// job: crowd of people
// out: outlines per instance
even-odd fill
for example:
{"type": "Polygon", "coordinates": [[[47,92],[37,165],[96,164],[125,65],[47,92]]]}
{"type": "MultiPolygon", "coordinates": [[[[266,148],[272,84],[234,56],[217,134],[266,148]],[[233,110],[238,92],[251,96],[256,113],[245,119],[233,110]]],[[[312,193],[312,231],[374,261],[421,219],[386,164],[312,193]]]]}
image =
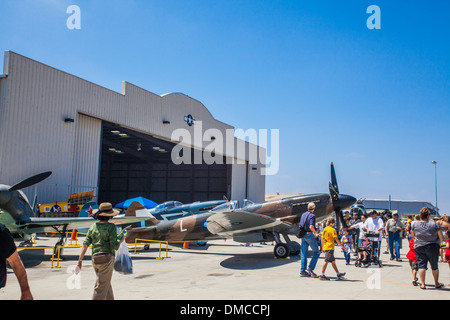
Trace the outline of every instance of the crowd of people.
{"type": "Polygon", "coordinates": [[[302,215],[299,225],[307,231],[301,241],[301,259],[300,276],[318,278],[322,280],[330,280],[325,274],[328,263],[332,264],[338,279],[342,278],[346,273],[340,273],[335,263],[335,242],[340,246],[347,266],[354,262],[356,266],[368,266],[373,263],[382,266],[380,257],[383,239],[385,240],[386,248],[385,254],[389,254],[391,260],[402,262],[401,254],[403,238],[409,243],[406,257],[411,267],[413,285],[426,290],[425,275],[429,264],[434,280],[435,288],[441,288],[445,285],[439,282],[439,262],[446,262],[450,265],[450,248],[449,231],[450,223],[448,215],[444,215],[439,218],[431,219],[430,210],[426,207],[421,209],[420,213],[415,216],[410,215],[407,220],[402,221],[396,211],[392,214],[388,213],[380,217],[377,211],[373,210],[366,214],[360,214],[354,211],[352,217],[348,211],[344,213],[344,223],[340,227],[336,227],[336,219],[332,217],[321,223],[316,223],[314,212],[315,204],[310,202],[307,212],[302,215]],[[314,272],[320,253],[324,252],[324,262],[320,276],[314,272]],[[313,254],[308,265],[308,252],[310,248],[313,254]]]}
{"type": "MultiPolygon", "coordinates": [[[[378,217],[377,211],[371,211],[369,215],[354,213],[352,218],[347,211],[344,218],[345,224],[338,228],[334,217],[330,217],[323,223],[316,224],[315,209],[315,204],[311,202],[308,206],[308,211],[302,215],[299,223],[306,231],[301,242],[301,261],[300,276],[319,278],[323,280],[330,280],[325,274],[328,264],[331,264],[339,280],[347,274],[339,271],[335,261],[335,242],[341,247],[347,265],[351,264],[353,258],[357,264],[364,265],[371,263],[380,263],[381,242],[385,238],[390,259],[401,262],[402,239],[406,238],[409,243],[409,250],[406,256],[411,267],[413,285],[426,290],[425,275],[429,264],[431,268],[436,288],[441,288],[445,285],[439,282],[439,272],[438,261],[450,263],[449,217],[445,215],[435,220],[430,220],[430,210],[425,206],[416,217],[411,216],[403,223],[396,212],[392,216],[378,217]],[[325,254],[320,276],[316,275],[314,271],[321,252],[325,254]],[[310,247],[313,253],[308,265],[308,253],[310,247]]],[[[91,226],[85,241],[76,267],[81,271],[83,259],[89,245],[93,244],[93,264],[97,279],[94,290],[93,299],[114,299],[111,283],[114,253],[125,238],[118,239],[114,225],[110,224],[109,219],[118,214],[109,203],[103,203],[94,213],[98,223],[91,226]]],[[[11,234],[7,228],[0,224],[0,288],[6,285],[6,260],[10,264],[19,282],[22,294],[21,299],[34,299],[28,284],[27,273],[19,256],[11,234]]]]}

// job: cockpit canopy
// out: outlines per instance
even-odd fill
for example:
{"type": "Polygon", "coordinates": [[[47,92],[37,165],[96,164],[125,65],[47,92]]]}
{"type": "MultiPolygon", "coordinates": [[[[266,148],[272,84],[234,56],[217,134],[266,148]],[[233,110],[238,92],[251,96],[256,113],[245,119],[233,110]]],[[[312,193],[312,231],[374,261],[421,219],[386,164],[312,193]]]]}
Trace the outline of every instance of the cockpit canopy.
{"type": "Polygon", "coordinates": [[[227,201],[227,202],[217,206],[210,211],[216,212],[220,212],[225,211],[234,210],[239,208],[238,201],[237,201],[231,200],[233,201],[227,201]]]}
{"type": "Polygon", "coordinates": [[[178,201],[169,201],[161,204],[160,204],[153,209],[157,210],[170,209],[176,207],[181,206],[184,204],[178,201]]]}

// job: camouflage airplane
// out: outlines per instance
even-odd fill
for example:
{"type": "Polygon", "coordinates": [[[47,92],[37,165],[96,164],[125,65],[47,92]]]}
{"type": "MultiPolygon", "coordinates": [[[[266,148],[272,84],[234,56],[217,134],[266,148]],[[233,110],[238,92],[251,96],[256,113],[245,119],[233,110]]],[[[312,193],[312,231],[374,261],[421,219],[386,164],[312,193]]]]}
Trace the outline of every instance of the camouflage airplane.
{"type": "MultiPolygon", "coordinates": [[[[22,245],[31,245],[31,235],[37,233],[52,231],[57,231],[60,235],[60,240],[56,246],[61,246],[64,242],[67,230],[87,228],[97,221],[92,217],[88,216],[75,218],[44,218],[36,217],[33,209],[24,193],[20,190],[29,187],[42,181],[50,176],[52,172],[46,172],[29,178],[13,186],[3,185],[0,184],[0,222],[6,226],[15,237],[25,241],[22,245]]],[[[110,222],[119,225],[130,224],[147,220],[151,217],[148,213],[140,212],[138,214],[127,212],[126,214],[115,216],[110,222]]]]}
{"type": "MultiPolygon", "coordinates": [[[[154,223],[151,227],[130,229],[127,234],[127,243],[134,243],[136,239],[161,240],[172,242],[199,241],[205,241],[219,239],[233,238],[234,241],[247,243],[253,242],[276,241],[274,252],[276,257],[284,258],[290,255],[297,255],[300,251],[300,245],[296,242],[290,240],[288,235],[295,235],[298,230],[298,223],[302,214],[307,211],[308,202],[314,202],[316,206],[315,214],[317,223],[323,221],[334,213],[339,217],[344,226],[346,226],[342,213],[342,209],[349,207],[357,201],[354,197],[339,193],[335,175],[334,166],[331,162],[331,183],[329,183],[329,194],[321,194],[301,195],[259,204],[249,203],[242,208],[238,208],[237,201],[230,201],[215,208],[208,212],[182,218],[175,220],[161,222],[154,218],[150,219],[147,223],[154,223]],[[282,236],[287,243],[282,243],[281,236],[282,236]]],[[[132,208],[138,211],[144,208],[132,208]]]]}

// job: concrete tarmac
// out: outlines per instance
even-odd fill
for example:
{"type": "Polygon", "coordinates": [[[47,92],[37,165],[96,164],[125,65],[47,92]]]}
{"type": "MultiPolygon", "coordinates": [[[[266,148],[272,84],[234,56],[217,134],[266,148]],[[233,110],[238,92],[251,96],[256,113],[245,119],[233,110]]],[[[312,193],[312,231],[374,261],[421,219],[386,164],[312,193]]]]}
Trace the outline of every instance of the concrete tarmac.
{"type": "MultiPolygon", "coordinates": [[[[366,268],[355,267],[353,255],[351,265],[346,265],[340,247],[336,247],[337,266],[340,272],[346,272],[345,280],[337,280],[333,269],[329,263],[326,273],[332,280],[327,281],[311,278],[299,278],[300,256],[284,259],[274,259],[272,244],[255,244],[247,247],[242,244],[228,240],[226,241],[212,241],[203,247],[191,243],[189,249],[183,249],[181,244],[169,245],[169,259],[157,260],[159,246],[152,245],[150,250],[138,250],[139,254],[132,255],[134,271],[132,275],[124,275],[114,272],[112,283],[116,300],[304,300],[349,300],[360,299],[364,300],[393,299],[403,300],[420,299],[448,299],[450,291],[449,263],[439,263],[440,281],[445,284],[445,288],[435,289],[431,271],[427,271],[426,279],[427,289],[423,290],[411,284],[412,277],[408,259],[404,258],[408,250],[407,240],[403,240],[402,262],[390,261],[388,254],[381,253],[383,267],[373,266],[366,268]]],[[[96,277],[90,259],[91,249],[86,255],[81,273],[77,276],[72,273],[80,252],[81,248],[71,248],[64,251],[65,260],[60,263],[61,268],[51,268],[51,250],[22,250],[20,254],[25,264],[32,293],[36,300],[91,300],[96,277]]],[[[11,269],[8,269],[8,280],[6,288],[0,289],[0,300],[16,300],[20,298],[20,290],[17,279],[11,269]]],[[[53,246],[57,239],[49,237],[40,236],[35,246],[53,246]]],[[[324,259],[322,253],[314,272],[320,274],[324,259]]],[[[79,238],[77,243],[82,243],[83,238],[79,238]]],[[[387,247],[383,241],[383,251],[387,247]]]]}

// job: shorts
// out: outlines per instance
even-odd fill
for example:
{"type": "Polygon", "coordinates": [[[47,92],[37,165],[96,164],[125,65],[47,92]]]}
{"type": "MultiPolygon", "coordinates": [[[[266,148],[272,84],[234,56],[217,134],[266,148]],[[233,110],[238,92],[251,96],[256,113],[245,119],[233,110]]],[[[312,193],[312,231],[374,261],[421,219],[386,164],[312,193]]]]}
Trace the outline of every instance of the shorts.
{"type": "Polygon", "coordinates": [[[434,244],[430,244],[423,246],[422,246],[415,248],[415,251],[417,260],[418,268],[421,269],[426,269],[427,271],[427,265],[429,261],[432,270],[437,270],[438,268],[438,261],[440,254],[439,244],[434,244]]]}
{"type": "Polygon", "coordinates": [[[325,257],[325,262],[330,262],[330,263],[334,261],[335,261],[334,252],[334,250],[326,250],[328,251],[324,251],[325,257]]]}
{"type": "Polygon", "coordinates": [[[412,271],[413,270],[418,271],[418,263],[414,261],[410,260],[409,259],[409,263],[412,271]]]}

